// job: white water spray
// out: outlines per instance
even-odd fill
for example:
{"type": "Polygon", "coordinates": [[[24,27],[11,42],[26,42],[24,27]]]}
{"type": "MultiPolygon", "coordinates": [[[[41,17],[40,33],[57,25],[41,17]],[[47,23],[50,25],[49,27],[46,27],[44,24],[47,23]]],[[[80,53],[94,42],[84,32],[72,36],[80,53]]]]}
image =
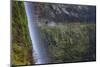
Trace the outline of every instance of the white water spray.
{"type": "Polygon", "coordinates": [[[26,14],[27,12],[28,23],[29,31],[32,42],[33,50],[35,53],[33,53],[33,56],[37,57],[36,58],[36,63],[34,64],[43,64],[50,63],[50,58],[48,54],[46,53],[48,53],[47,50],[47,49],[41,40],[38,33],[38,28],[36,22],[37,22],[36,18],[37,18],[35,14],[34,13],[34,5],[30,6],[30,3],[24,2],[25,6],[26,14]],[[37,55],[34,55],[35,54],[37,55]]]}

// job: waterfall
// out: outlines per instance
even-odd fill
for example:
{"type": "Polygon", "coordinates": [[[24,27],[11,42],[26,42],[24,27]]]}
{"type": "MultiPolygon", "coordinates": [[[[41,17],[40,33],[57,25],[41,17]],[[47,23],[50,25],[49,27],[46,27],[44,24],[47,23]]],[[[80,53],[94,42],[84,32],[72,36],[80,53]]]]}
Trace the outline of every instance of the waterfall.
{"type": "Polygon", "coordinates": [[[42,42],[39,34],[39,30],[37,24],[35,23],[39,21],[37,21],[37,16],[33,13],[35,13],[35,9],[33,8],[35,8],[33,4],[29,2],[24,2],[25,6],[25,8],[28,20],[28,26],[30,35],[32,42],[33,52],[34,50],[33,56],[37,59],[35,61],[37,62],[34,64],[43,64],[50,63],[50,57],[49,57],[47,48],[45,46],[47,45],[43,43],[43,40],[42,42]]]}

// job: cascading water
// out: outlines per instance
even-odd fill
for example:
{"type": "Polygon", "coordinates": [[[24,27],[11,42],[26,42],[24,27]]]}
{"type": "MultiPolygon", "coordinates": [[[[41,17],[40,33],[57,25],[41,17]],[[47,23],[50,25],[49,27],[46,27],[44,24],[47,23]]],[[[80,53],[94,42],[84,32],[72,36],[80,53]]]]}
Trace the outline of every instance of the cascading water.
{"type": "Polygon", "coordinates": [[[25,6],[26,14],[27,12],[28,23],[29,31],[32,42],[33,50],[34,51],[33,55],[36,59],[36,63],[34,64],[44,64],[52,62],[50,61],[50,57],[48,53],[48,48],[47,50],[46,44],[44,44],[41,40],[39,33],[39,30],[37,25],[36,22],[38,22],[37,19],[37,15],[35,15],[35,7],[32,3],[28,2],[24,2],[25,6]]]}

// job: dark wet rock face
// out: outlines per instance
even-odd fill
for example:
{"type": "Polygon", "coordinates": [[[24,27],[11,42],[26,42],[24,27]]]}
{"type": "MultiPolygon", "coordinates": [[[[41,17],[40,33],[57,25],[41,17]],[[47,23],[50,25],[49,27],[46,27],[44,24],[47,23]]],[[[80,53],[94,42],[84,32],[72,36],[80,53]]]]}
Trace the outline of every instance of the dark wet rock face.
{"type": "Polygon", "coordinates": [[[46,4],[42,3],[35,3],[31,5],[35,5],[36,14],[38,15],[39,20],[42,21],[40,19],[49,20],[49,21],[62,22],[67,21],[76,22],[74,21],[81,22],[95,22],[96,20],[95,16],[96,18],[96,7],[94,6],[90,7],[92,6],[83,5],[79,5],[65,4],[56,4],[44,3],[46,4]]]}

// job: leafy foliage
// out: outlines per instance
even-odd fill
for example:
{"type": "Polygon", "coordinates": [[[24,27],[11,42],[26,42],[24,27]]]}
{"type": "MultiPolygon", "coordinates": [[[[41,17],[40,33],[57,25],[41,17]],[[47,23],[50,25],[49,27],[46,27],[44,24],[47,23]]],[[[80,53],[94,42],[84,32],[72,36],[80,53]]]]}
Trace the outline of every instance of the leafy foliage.
{"type": "Polygon", "coordinates": [[[91,61],[95,60],[96,56],[95,55],[96,50],[95,47],[96,49],[95,43],[96,45],[95,30],[95,24],[81,23],[71,23],[63,24],[59,23],[59,24],[53,27],[52,27],[45,25],[41,26],[40,28],[42,33],[41,34],[42,37],[45,42],[48,46],[49,47],[49,51],[51,52],[53,60],[53,63],[66,62],[70,62],[85,61],[91,61]]]}
{"type": "Polygon", "coordinates": [[[28,26],[27,18],[24,5],[24,2],[20,1],[12,1],[12,47],[11,52],[12,50],[11,54],[11,58],[13,66],[14,65],[24,65],[28,64],[27,65],[35,63],[33,62],[32,49],[32,45],[31,40],[29,35],[28,26]]]}

